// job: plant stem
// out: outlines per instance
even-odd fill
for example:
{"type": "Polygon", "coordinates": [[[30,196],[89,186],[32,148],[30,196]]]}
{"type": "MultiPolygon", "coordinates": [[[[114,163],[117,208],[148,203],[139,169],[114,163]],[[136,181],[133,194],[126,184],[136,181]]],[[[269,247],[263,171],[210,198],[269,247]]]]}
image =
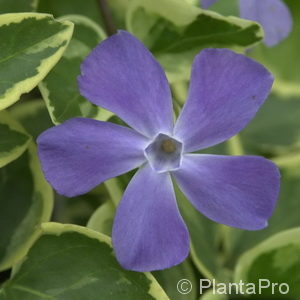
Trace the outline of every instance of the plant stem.
{"type": "Polygon", "coordinates": [[[229,152],[230,155],[234,155],[235,156],[240,155],[244,155],[244,152],[242,144],[240,140],[240,138],[238,134],[227,141],[227,145],[229,152]]]}
{"type": "Polygon", "coordinates": [[[185,102],[187,97],[188,91],[188,83],[184,81],[181,81],[174,84],[172,84],[171,89],[172,87],[172,92],[174,96],[180,105],[182,107],[185,102]]]}
{"type": "Polygon", "coordinates": [[[293,154],[283,155],[285,156],[280,156],[272,158],[273,162],[279,166],[280,167],[298,167],[300,164],[300,153],[291,153],[293,154]]]}
{"type": "Polygon", "coordinates": [[[107,3],[107,0],[99,0],[98,4],[99,2],[100,11],[102,15],[105,28],[108,35],[109,36],[114,34],[117,33],[117,29],[115,24],[113,20],[111,12],[107,3]]]}
{"type": "Polygon", "coordinates": [[[104,183],[109,195],[110,195],[112,201],[116,208],[122,196],[123,192],[120,187],[116,178],[111,178],[113,179],[108,180],[104,183]]]}

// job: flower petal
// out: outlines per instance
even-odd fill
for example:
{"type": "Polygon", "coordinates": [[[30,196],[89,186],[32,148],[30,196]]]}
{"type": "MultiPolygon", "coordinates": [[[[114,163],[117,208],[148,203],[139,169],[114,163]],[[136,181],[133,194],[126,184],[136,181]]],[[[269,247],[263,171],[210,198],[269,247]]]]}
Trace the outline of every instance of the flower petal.
{"type": "Polygon", "coordinates": [[[85,60],[81,66],[81,75],[78,79],[81,94],[92,102],[109,110],[115,113],[132,127],[151,138],[159,132],[171,133],[173,126],[173,121],[172,100],[169,86],[164,72],[161,67],[152,55],[143,45],[140,41],[130,34],[124,31],[120,31],[119,33],[112,36],[97,46],[85,60]]]}
{"type": "Polygon", "coordinates": [[[71,197],[82,194],[87,192],[102,182],[108,179],[119,175],[137,167],[145,161],[143,150],[149,142],[145,137],[134,131],[128,128],[117,125],[111,123],[81,118],[74,118],[58,126],[49,129],[39,136],[38,141],[39,155],[46,178],[58,193],[71,197]]]}
{"type": "Polygon", "coordinates": [[[292,18],[290,12],[288,8],[284,2],[280,0],[240,0],[240,16],[243,18],[255,21],[261,24],[264,30],[265,34],[265,40],[266,45],[270,47],[275,45],[288,36],[292,28],[292,18]]]}
{"type": "Polygon", "coordinates": [[[256,230],[261,229],[267,226],[267,220],[272,214],[278,196],[280,183],[280,175],[278,169],[272,162],[261,157],[251,156],[225,156],[209,155],[191,154],[185,156],[183,160],[183,164],[180,170],[173,172],[175,178],[181,190],[196,208],[211,220],[230,226],[248,230],[256,230]]]}
{"type": "Polygon", "coordinates": [[[205,9],[207,9],[216,2],[219,0],[201,0],[201,7],[205,9]]]}
{"type": "Polygon", "coordinates": [[[194,61],[188,98],[186,102],[175,126],[175,136],[184,142],[185,152],[190,152],[209,147],[224,141],[236,134],[246,126],[248,122],[252,119],[269,94],[273,81],[271,74],[261,65],[243,55],[237,54],[229,50],[223,49],[206,49],[201,52],[194,61]]]}
{"type": "Polygon", "coordinates": [[[172,183],[169,173],[159,173],[154,172],[148,163],[145,166],[140,169],[129,184],[119,205],[114,222],[112,238],[115,251],[118,259],[120,263],[124,268],[137,271],[150,271],[168,268],[182,262],[188,254],[189,250],[189,238],[187,229],[178,210],[172,183]]]}

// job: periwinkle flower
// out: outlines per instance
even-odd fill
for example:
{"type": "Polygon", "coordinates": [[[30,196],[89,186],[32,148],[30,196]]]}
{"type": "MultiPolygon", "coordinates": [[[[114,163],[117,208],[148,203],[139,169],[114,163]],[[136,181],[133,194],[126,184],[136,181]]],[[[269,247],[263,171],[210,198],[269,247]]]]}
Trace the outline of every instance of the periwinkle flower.
{"type": "MultiPolygon", "coordinates": [[[[252,20],[257,22],[262,25],[265,33],[264,41],[266,45],[270,47],[274,46],[280,42],[289,35],[292,28],[292,18],[289,10],[285,3],[281,0],[239,0],[240,6],[240,14],[241,18],[252,20]]],[[[201,6],[206,9],[219,0],[201,0],[201,6]]]]}
{"type": "Polygon", "coordinates": [[[134,129],[111,123],[82,118],[74,118],[43,133],[38,139],[39,155],[46,178],[59,193],[70,197],[85,193],[103,181],[139,167],[127,188],[117,209],[113,227],[112,239],[117,258],[124,268],[139,271],[148,271],[167,268],[182,262],[189,253],[189,236],[187,228],[178,210],[171,177],[175,180],[183,192],[195,207],[211,220],[242,229],[257,230],[265,227],[276,203],[279,187],[279,173],[275,165],[265,158],[252,156],[223,156],[191,153],[224,141],[241,131],[253,117],[268,95],[273,82],[272,76],[263,66],[244,56],[225,49],[205,49],[194,60],[188,99],[174,126],[171,94],[165,74],[150,52],[131,34],[121,31],[97,46],[82,64],[79,84],[81,93],[93,103],[112,111],[134,129]]]}

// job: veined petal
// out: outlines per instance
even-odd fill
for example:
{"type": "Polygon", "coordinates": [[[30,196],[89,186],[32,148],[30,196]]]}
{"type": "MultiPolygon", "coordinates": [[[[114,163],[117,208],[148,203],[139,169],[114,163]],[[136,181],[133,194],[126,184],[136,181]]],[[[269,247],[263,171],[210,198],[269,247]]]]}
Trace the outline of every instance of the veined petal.
{"type": "Polygon", "coordinates": [[[169,173],[157,173],[153,171],[149,164],[145,164],[137,173],[129,184],[118,207],[113,227],[113,232],[112,236],[114,249],[118,260],[124,268],[137,271],[150,271],[168,268],[180,263],[185,259],[189,251],[189,238],[187,229],[178,210],[172,183],[169,173]]]}
{"type": "Polygon", "coordinates": [[[265,40],[266,45],[270,47],[275,45],[288,36],[292,28],[292,18],[289,10],[285,3],[281,0],[240,0],[240,16],[243,18],[255,21],[261,24],[264,30],[265,34],[265,40]]]}
{"type": "Polygon", "coordinates": [[[181,170],[172,172],[181,190],[196,208],[206,216],[216,222],[230,226],[248,230],[258,230],[267,226],[267,220],[271,216],[274,209],[279,192],[280,180],[280,175],[276,166],[270,161],[261,157],[251,156],[224,156],[210,155],[190,154],[184,156],[181,170]]]}
{"type": "Polygon", "coordinates": [[[119,33],[112,36],[97,46],[85,60],[81,66],[81,75],[78,79],[81,94],[92,102],[113,112],[138,131],[150,137],[155,136],[158,132],[171,133],[173,126],[173,121],[172,100],[169,86],[164,72],[161,67],[152,55],[143,45],[140,41],[130,34],[124,31],[120,31],[119,33]]]}
{"type": "Polygon", "coordinates": [[[254,116],[269,94],[273,81],[272,75],[261,65],[243,55],[237,54],[229,50],[223,49],[205,49],[194,60],[188,99],[175,125],[175,136],[184,142],[185,152],[190,152],[209,147],[222,142],[233,136],[243,129],[254,116]]]}
{"type": "Polygon", "coordinates": [[[44,173],[46,178],[58,193],[71,197],[85,193],[107,179],[114,177],[140,166],[145,160],[143,149],[149,142],[145,137],[134,131],[128,128],[111,123],[82,118],[74,118],[60,125],[47,130],[39,136],[37,140],[39,155],[44,173]]]}
{"type": "Polygon", "coordinates": [[[201,0],[201,7],[205,9],[207,9],[216,2],[219,0],[201,0]]]}

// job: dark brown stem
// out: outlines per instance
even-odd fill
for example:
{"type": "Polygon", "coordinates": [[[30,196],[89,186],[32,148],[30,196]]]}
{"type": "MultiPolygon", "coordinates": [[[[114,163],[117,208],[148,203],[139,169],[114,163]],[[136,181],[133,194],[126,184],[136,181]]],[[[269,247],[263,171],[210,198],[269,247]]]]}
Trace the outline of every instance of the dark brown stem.
{"type": "Polygon", "coordinates": [[[107,3],[107,0],[100,0],[98,1],[99,5],[106,31],[109,36],[115,34],[117,31],[117,29],[114,23],[110,9],[107,3]]]}

